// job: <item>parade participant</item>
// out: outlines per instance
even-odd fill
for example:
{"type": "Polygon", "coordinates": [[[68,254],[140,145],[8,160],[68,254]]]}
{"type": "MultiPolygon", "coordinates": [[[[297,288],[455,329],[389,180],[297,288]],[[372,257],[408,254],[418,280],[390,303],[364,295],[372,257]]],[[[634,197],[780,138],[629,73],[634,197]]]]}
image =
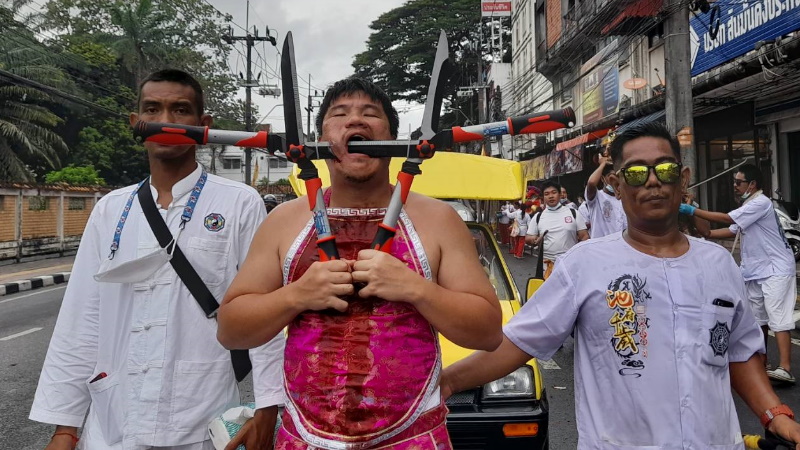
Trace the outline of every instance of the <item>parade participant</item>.
{"type": "Polygon", "coordinates": [[[589,215],[588,206],[586,202],[584,201],[578,206],[577,210],[581,215],[584,219],[587,231],[591,229],[591,222],[589,219],[589,215]]]}
{"type": "Polygon", "coordinates": [[[545,265],[544,280],[548,279],[558,258],[579,242],[589,238],[584,219],[576,210],[563,205],[561,201],[565,192],[557,182],[547,181],[542,186],[544,201],[547,209],[535,214],[527,229],[526,242],[533,245],[539,245],[542,236],[546,232],[543,248],[543,261],[545,265]]]}
{"type": "Polygon", "coordinates": [[[711,231],[708,236],[719,239],[730,238],[741,232],[741,268],[752,310],[764,333],[765,343],[768,329],[774,332],[779,352],[780,362],[777,368],[768,371],[768,376],[773,379],[794,383],[796,378],[791,374],[791,342],[790,331],[795,328],[793,312],[797,294],[796,279],[796,268],[792,251],[784,236],[771,201],[761,190],[761,172],[755,165],[745,164],[738,169],[734,176],[734,191],[743,201],[742,206],[728,213],[706,211],[690,205],[682,205],[682,212],[691,216],[730,225],[730,227],[711,231]]]}
{"type": "Polygon", "coordinates": [[[264,205],[267,213],[268,214],[278,205],[277,198],[272,194],[266,194],[263,198],[264,205]]]}
{"type": "Polygon", "coordinates": [[[324,193],[330,223],[342,260],[320,261],[315,243],[316,233],[306,197],[287,202],[270,214],[256,235],[246,262],[227,294],[219,314],[219,339],[227,348],[247,348],[261,345],[288,325],[284,372],[287,403],[276,447],[280,449],[333,448],[358,448],[427,449],[450,448],[445,422],[447,411],[438,389],[441,361],[437,332],[458,345],[470,348],[493,350],[502,339],[500,304],[480,262],[469,231],[454,209],[439,201],[411,192],[402,211],[390,253],[367,249],[385,212],[394,188],[389,182],[389,161],[348,152],[348,140],[389,140],[397,137],[398,116],[385,93],[368,81],[350,78],[335,83],[326,93],[316,122],[321,140],[330,142],[337,159],[327,161],[332,185],[324,193]]]}
{"type": "Polygon", "coordinates": [[[514,371],[533,357],[549,360],[574,329],[576,411],[579,449],[642,449],[661,448],[744,449],[731,387],[762,420],[765,428],[795,442],[800,442],[800,429],[788,407],[781,404],[764,372],[759,353],[764,351],[762,335],[745,301],[744,282],[731,254],[717,244],[685,236],[678,229],[677,221],[682,189],[689,182],[689,169],[681,167],[678,141],[660,124],[651,122],[631,127],[617,136],[610,149],[618,170],[608,178],[621,199],[630,226],[623,232],[578,244],[561,257],[551,276],[504,328],[505,339],[497,351],[479,351],[445,369],[441,385],[445,395],[484,384],[514,371]]]}
{"type": "MultiPolygon", "coordinates": [[[[266,214],[260,197],[253,188],[209,174],[196,161],[195,145],[167,146],[146,142],[150,171],[148,181],[107,193],[93,209],[81,241],[39,381],[30,416],[32,420],[58,425],[47,450],[74,449],[78,441],[77,431],[87,418],[80,441],[82,450],[159,449],[202,450],[213,449],[207,429],[210,421],[240,400],[230,353],[216,339],[217,321],[208,318],[169,261],[181,251],[216,299],[221,299],[243,261],[256,230],[266,214]],[[162,249],[143,213],[144,195],[152,195],[153,205],[173,235],[174,247],[162,249]]],[[[139,87],[138,111],[130,116],[131,121],[165,122],[192,125],[210,125],[213,119],[204,112],[202,88],[193,77],[179,70],[163,70],[147,76],[139,87]]],[[[272,441],[278,406],[283,400],[281,385],[282,336],[277,336],[251,353],[257,414],[235,439],[251,449],[266,448],[272,441]]]]}
{"type": "Polygon", "coordinates": [[[501,206],[500,210],[497,215],[498,228],[500,239],[500,244],[510,246],[510,219],[505,213],[511,206],[511,202],[507,202],[501,206]]]}
{"type": "Polygon", "coordinates": [[[566,188],[562,187],[561,186],[560,193],[560,203],[563,205],[573,209],[577,209],[579,207],[575,203],[569,200],[568,195],[566,188]]]}
{"type": "Polygon", "coordinates": [[[624,230],[627,224],[625,215],[620,200],[616,197],[613,186],[609,183],[608,178],[613,171],[611,158],[600,154],[598,167],[589,177],[585,191],[586,205],[589,212],[587,218],[591,223],[590,234],[591,238],[598,238],[624,230]]]}
{"type": "Polygon", "coordinates": [[[525,237],[527,233],[527,229],[533,210],[533,202],[529,201],[524,205],[520,202],[516,202],[515,206],[506,211],[506,214],[512,222],[511,238],[511,244],[508,252],[518,259],[523,259],[524,255],[525,237]]]}

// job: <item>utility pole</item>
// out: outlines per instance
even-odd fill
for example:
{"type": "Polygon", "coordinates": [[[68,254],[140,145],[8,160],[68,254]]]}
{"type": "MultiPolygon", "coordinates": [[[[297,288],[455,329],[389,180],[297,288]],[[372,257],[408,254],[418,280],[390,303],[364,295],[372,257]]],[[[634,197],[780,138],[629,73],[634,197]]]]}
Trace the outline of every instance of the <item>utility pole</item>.
{"type": "Polygon", "coordinates": [[[665,34],[666,108],[666,120],[668,129],[673,136],[677,136],[681,146],[682,165],[691,169],[691,182],[697,181],[697,156],[694,144],[692,87],[691,76],[691,55],[689,29],[689,8],[679,0],[668,0],[666,9],[673,12],[665,19],[665,34]]]}
{"type": "Polygon", "coordinates": [[[313,99],[318,98],[324,97],[326,91],[322,90],[321,96],[315,88],[313,96],[311,90],[311,73],[308,76],[308,96],[307,94],[308,105],[305,109],[307,112],[307,139],[310,139],[312,126],[312,113],[314,109],[313,99]]]}
{"type": "MultiPolygon", "coordinates": [[[[258,79],[254,80],[252,73],[252,48],[256,42],[265,41],[269,41],[273,46],[277,45],[276,38],[270,35],[270,31],[268,27],[266,29],[266,36],[260,37],[256,28],[254,25],[252,35],[248,29],[249,27],[249,0],[247,3],[247,24],[246,26],[247,34],[243,36],[235,36],[231,27],[229,27],[229,34],[222,36],[223,41],[231,45],[237,41],[245,41],[247,48],[246,56],[247,62],[247,78],[239,83],[240,86],[245,87],[246,93],[245,116],[245,123],[246,131],[253,131],[251,91],[253,87],[260,87],[258,79]]],[[[245,148],[245,176],[244,182],[250,186],[251,182],[252,148],[245,148]]]]}

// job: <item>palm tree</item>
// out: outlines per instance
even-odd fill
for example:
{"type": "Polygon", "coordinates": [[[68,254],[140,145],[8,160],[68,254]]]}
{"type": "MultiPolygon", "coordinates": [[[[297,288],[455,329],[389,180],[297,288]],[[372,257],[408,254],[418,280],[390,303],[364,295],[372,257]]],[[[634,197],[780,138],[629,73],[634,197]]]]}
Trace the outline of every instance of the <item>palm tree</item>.
{"type": "Polygon", "coordinates": [[[52,55],[35,39],[27,28],[15,20],[13,8],[17,3],[7,7],[5,2],[0,4],[0,23],[7,25],[0,37],[0,180],[30,181],[35,177],[30,167],[33,163],[55,169],[60,167],[58,154],[69,150],[59,135],[51,130],[61,122],[61,118],[48,109],[46,105],[54,103],[48,94],[35,87],[39,83],[59,89],[70,89],[70,84],[63,71],[52,64],[52,55]]]}

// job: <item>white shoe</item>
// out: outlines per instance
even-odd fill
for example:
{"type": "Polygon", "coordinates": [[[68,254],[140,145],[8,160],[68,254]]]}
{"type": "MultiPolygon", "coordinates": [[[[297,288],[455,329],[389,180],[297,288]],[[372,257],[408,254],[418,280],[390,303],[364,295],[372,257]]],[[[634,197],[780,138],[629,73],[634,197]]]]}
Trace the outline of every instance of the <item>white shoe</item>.
{"type": "Polygon", "coordinates": [[[779,366],[774,370],[768,370],[767,374],[770,379],[792,383],[795,383],[796,379],[792,374],[783,368],[779,366]]]}

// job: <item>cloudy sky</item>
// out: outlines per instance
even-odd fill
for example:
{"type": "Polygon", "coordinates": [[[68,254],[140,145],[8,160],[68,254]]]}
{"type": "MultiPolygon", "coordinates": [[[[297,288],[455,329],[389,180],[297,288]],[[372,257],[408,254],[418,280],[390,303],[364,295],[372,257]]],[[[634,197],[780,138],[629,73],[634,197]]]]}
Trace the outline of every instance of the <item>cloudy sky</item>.
{"type": "MultiPolygon", "coordinates": [[[[292,31],[295,49],[302,107],[307,106],[308,77],[311,73],[311,89],[325,89],[330,84],[351,74],[353,57],[366,49],[366,42],[371,32],[369,25],[383,13],[402,5],[406,0],[350,0],[344,1],[322,0],[250,0],[249,29],[256,25],[262,37],[267,26],[277,32],[279,49],[287,31],[292,31]]],[[[263,123],[271,123],[276,131],[283,131],[283,117],[282,98],[260,97],[254,90],[253,99],[259,110],[263,123]]],[[[247,0],[209,0],[219,11],[233,15],[234,35],[243,35],[247,20],[247,0]]],[[[279,60],[275,48],[268,43],[254,47],[264,58],[254,70],[254,77],[260,72],[268,74],[267,83],[281,85],[276,76],[279,72],[279,60]]],[[[423,105],[395,103],[400,113],[400,137],[406,136],[409,128],[416,129],[421,121],[423,105]]],[[[237,42],[240,52],[231,52],[231,69],[236,73],[246,73],[245,42],[237,42]]],[[[304,110],[302,117],[305,130],[307,114],[304,110]]],[[[244,99],[244,88],[240,94],[244,99]]]]}

